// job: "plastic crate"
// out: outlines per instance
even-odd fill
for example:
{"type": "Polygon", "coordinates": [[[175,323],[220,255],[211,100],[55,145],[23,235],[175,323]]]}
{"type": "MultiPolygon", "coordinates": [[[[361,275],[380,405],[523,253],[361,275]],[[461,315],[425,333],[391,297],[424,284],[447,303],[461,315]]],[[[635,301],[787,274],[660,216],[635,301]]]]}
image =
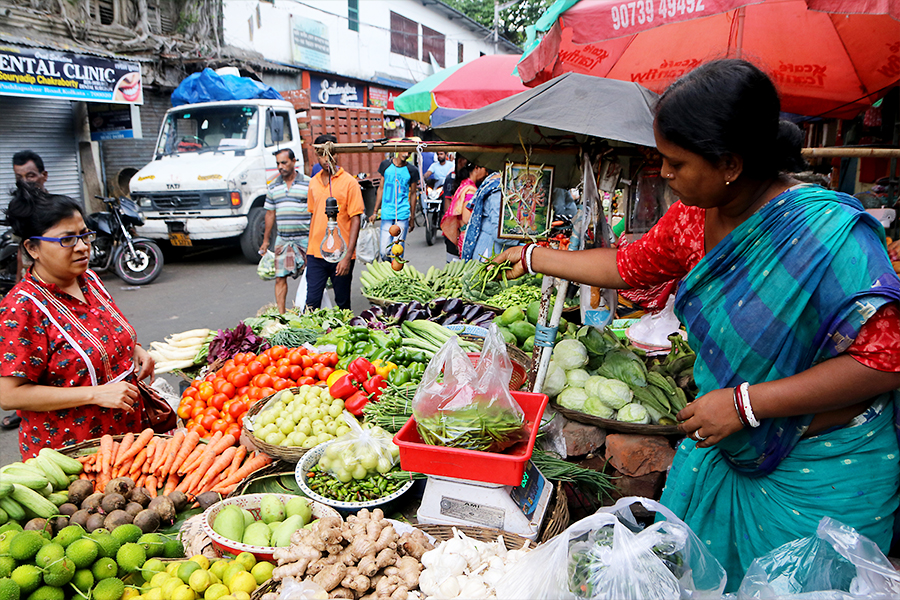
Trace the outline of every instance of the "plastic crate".
{"type": "Polygon", "coordinates": [[[548,396],[544,394],[511,391],[512,395],[524,412],[526,426],[529,430],[527,438],[501,453],[483,452],[425,444],[418,432],[415,418],[411,417],[394,437],[394,442],[400,449],[400,463],[403,470],[431,475],[506,485],[517,486],[521,484],[526,463],[531,457],[542,415],[548,402],[548,396]]]}

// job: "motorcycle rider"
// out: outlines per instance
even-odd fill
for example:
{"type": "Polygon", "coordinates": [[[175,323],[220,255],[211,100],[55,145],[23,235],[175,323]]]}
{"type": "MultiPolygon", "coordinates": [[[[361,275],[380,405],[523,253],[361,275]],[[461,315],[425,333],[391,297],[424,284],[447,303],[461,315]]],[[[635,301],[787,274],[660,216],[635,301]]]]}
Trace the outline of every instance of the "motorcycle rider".
{"type": "MultiPolygon", "coordinates": [[[[13,154],[12,163],[16,183],[25,182],[44,190],[48,175],[41,157],[32,150],[23,150],[13,154]]],[[[5,416],[0,421],[0,428],[10,430],[18,428],[22,418],[14,412],[5,416]]],[[[17,254],[16,267],[16,282],[19,282],[22,278],[25,267],[22,261],[22,249],[20,244],[17,254]]]]}
{"type": "Polygon", "coordinates": [[[424,175],[425,182],[429,182],[432,178],[434,181],[432,185],[436,188],[443,186],[446,180],[446,177],[454,171],[454,163],[448,160],[447,153],[439,151],[436,155],[437,160],[430,166],[428,171],[424,175]]]}

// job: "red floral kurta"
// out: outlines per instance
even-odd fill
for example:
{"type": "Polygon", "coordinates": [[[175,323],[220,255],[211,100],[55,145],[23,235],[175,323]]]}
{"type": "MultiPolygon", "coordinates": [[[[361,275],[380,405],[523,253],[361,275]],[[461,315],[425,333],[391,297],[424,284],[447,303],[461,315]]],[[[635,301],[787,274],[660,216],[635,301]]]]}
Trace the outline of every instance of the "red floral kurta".
{"type": "MultiPolygon", "coordinates": [[[[705,210],[686,206],[679,201],[670,208],[655,227],[636,242],[620,247],[617,256],[617,265],[620,276],[635,289],[629,291],[630,299],[651,306],[663,306],[669,294],[673,293],[677,281],[684,277],[705,255],[704,233],[705,223],[705,210]]],[[[900,371],[900,310],[894,302],[883,307],[863,325],[854,343],[847,351],[859,362],[871,368],[892,372],[900,371]]]]}
{"type": "MultiPolygon", "coordinates": [[[[21,377],[39,385],[63,387],[88,386],[126,379],[133,379],[135,332],[94,273],[89,271],[78,280],[87,303],[66,294],[55,285],[41,282],[31,274],[13,288],[0,303],[0,376],[21,377]]],[[[86,404],[75,408],[44,412],[18,410],[22,420],[19,429],[22,458],[35,455],[43,447],[58,448],[109,434],[121,434],[142,429],[143,406],[132,413],[86,404]]]]}

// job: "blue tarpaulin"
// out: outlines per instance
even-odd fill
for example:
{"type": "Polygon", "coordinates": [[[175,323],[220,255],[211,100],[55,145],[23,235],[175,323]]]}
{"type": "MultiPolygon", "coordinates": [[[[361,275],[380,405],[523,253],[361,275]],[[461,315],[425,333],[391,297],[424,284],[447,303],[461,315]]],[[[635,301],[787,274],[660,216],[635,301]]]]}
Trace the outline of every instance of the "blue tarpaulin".
{"type": "Polygon", "coordinates": [[[204,102],[232,100],[263,99],[283,100],[282,96],[271,87],[249,78],[232,75],[220,75],[211,69],[207,68],[201,72],[193,74],[184,79],[174,91],[171,98],[172,106],[204,102]]]}

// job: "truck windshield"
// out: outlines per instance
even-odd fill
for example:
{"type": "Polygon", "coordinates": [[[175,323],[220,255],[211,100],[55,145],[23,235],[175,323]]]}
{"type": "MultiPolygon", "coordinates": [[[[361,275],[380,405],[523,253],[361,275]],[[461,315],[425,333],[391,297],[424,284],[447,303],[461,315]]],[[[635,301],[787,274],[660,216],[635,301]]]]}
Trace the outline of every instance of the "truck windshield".
{"type": "Polygon", "coordinates": [[[217,150],[243,150],[255,147],[257,143],[258,121],[258,112],[255,106],[220,106],[198,107],[185,106],[181,111],[170,113],[165,120],[157,149],[157,155],[166,155],[203,152],[217,150]]]}

